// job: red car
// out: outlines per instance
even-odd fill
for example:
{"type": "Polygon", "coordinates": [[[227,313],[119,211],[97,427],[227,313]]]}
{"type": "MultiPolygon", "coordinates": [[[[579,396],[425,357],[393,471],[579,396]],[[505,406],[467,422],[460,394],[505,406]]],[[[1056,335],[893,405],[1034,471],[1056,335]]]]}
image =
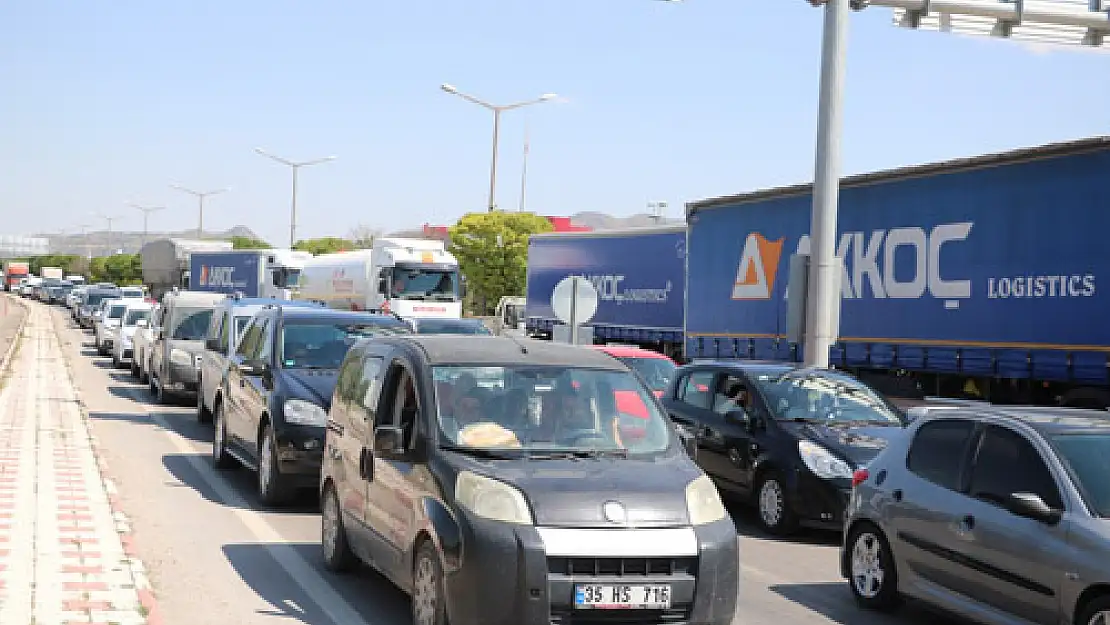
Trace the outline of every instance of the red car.
{"type": "MultiPolygon", "coordinates": [[[[670,358],[657,352],[633,346],[613,345],[594,345],[593,348],[604,352],[621,361],[642,377],[654,394],[658,397],[662,395],[677,366],[670,358]]],[[[642,419],[648,419],[647,408],[636,392],[629,390],[615,390],[615,399],[619,413],[642,419]]],[[[633,439],[644,435],[643,429],[633,422],[632,424],[621,424],[621,436],[633,439]]]]}

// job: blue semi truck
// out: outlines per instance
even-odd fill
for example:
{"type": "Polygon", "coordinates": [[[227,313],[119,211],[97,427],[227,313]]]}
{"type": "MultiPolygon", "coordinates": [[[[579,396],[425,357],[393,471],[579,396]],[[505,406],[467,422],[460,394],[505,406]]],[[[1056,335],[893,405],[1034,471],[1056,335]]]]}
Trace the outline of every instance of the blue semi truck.
{"type": "Polygon", "coordinates": [[[296,250],[262,249],[258,250],[195,251],[189,255],[189,281],[187,286],[191,290],[231,294],[238,293],[245,297],[257,297],[290,300],[297,290],[301,272],[307,260],[313,258],[310,253],[296,250]]]}
{"type": "Polygon", "coordinates": [[[650,348],[676,358],[681,356],[683,346],[686,224],[677,224],[604,231],[535,234],[529,239],[526,296],[526,327],[530,336],[551,339],[553,327],[558,324],[551,306],[552,293],[559,281],[571,275],[584,277],[592,282],[600,297],[597,312],[587,325],[593,328],[595,340],[633,344],[650,348]]]}
{"type": "MultiPolygon", "coordinates": [[[[844,260],[839,340],[830,353],[831,365],[855,372],[893,395],[921,394],[1080,407],[1110,408],[1110,264],[1110,136],[852,177],[842,180],[839,204],[838,253],[844,260]]],[[[812,185],[803,185],[688,203],[685,353],[688,358],[801,359],[800,346],[787,341],[787,285],[791,255],[808,252],[812,185]]],[[[636,264],[641,254],[624,262],[636,264]]]]}

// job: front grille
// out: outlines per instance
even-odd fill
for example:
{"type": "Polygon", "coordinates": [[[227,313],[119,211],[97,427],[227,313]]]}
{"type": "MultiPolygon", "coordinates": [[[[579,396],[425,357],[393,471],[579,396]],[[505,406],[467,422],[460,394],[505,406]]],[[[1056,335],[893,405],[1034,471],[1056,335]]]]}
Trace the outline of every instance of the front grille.
{"type": "Polygon", "coordinates": [[[575,610],[571,608],[553,608],[550,614],[550,625],[682,625],[688,622],[690,617],[690,611],[687,607],[664,610],[575,610]]]}
{"type": "Polygon", "coordinates": [[[694,575],[696,570],[697,557],[667,558],[646,558],[642,557],[632,558],[611,557],[601,558],[579,557],[547,557],[549,575],[608,577],[606,576],[659,576],[694,575]]]}

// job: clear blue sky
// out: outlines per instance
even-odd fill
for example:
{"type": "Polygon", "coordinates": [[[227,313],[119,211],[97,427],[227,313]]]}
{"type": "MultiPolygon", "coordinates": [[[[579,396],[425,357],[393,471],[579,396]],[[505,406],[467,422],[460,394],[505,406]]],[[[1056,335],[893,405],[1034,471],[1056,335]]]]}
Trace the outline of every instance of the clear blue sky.
{"type": "MultiPolygon", "coordinates": [[[[444,81],[489,100],[512,101],[555,91],[569,100],[505,115],[498,204],[515,209],[519,195],[523,127],[531,124],[528,208],[556,216],[589,209],[621,216],[643,211],[647,201],[667,200],[675,217],[684,201],[812,179],[822,12],[799,0],[688,0],[680,5],[641,0],[410,0],[386,2],[295,2],[291,0],[193,0],[186,2],[7,0],[0,7],[0,214],[3,233],[27,233],[97,223],[90,212],[126,215],[116,228],[138,230],[142,216],[124,203],[166,204],[171,209],[152,217],[152,227],[196,227],[195,200],[168,188],[169,183],[234,189],[210,201],[205,224],[218,229],[243,223],[278,244],[288,239],[289,171],[253,153],[256,145],[296,160],[336,154],[334,163],[304,170],[301,180],[299,235],[342,235],[358,223],[390,229],[448,222],[486,205],[492,115],[438,89],[444,81]]],[[[1110,55],[1088,52],[1034,52],[1015,43],[895,29],[889,10],[872,8],[852,16],[846,95],[844,174],[1110,133],[1110,55]]]]}

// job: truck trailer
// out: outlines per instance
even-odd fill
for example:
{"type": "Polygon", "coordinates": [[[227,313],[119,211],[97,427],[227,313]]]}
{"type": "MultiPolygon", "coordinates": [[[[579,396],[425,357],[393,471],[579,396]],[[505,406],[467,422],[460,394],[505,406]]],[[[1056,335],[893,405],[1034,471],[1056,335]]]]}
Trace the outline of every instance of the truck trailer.
{"type": "Polygon", "coordinates": [[[300,286],[293,299],[313,301],[334,309],[390,312],[405,319],[434,317],[441,318],[461,318],[463,290],[457,259],[445,249],[443,242],[436,240],[397,238],[376,238],[371,249],[335,253],[318,256],[305,263],[300,286]]]}
{"type": "Polygon", "coordinates": [[[190,254],[190,290],[230,294],[239,293],[244,297],[286,300],[292,299],[298,287],[301,272],[306,262],[314,257],[310,252],[285,249],[258,249],[254,250],[208,251],[195,251],[190,254]]]}
{"type": "Polygon", "coordinates": [[[4,265],[4,276],[5,290],[13,292],[17,290],[22,280],[30,276],[30,267],[29,263],[21,261],[7,261],[4,265]]]}
{"type": "Polygon", "coordinates": [[[231,251],[234,245],[228,241],[167,238],[150,241],[141,248],[140,253],[143,281],[150,289],[152,297],[157,301],[161,300],[162,295],[176,287],[180,289],[190,289],[190,270],[189,263],[190,255],[195,252],[231,251]]]}
{"type": "Polygon", "coordinates": [[[552,309],[551,298],[557,283],[570,276],[584,277],[594,285],[599,299],[596,315],[585,325],[592,327],[595,340],[633,344],[655,350],[674,358],[681,356],[683,346],[686,237],[686,224],[678,224],[603,231],[547,233],[530,236],[528,249],[526,299],[527,331],[535,338],[551,339],[554,326],[560,324],[552,309]]]}
{"type": "MultiPolygon", "coordinates": [[[[1110,257],[1105,243],[1110,224],[1110,136],[850,177],[841,181],[837,253],[843,260],[839,338],[830,353],[830,365],[854,372],[892,394],[912,393],[994,401],[1105,408],[1110,406],[1110,288],[1110,257]]],[[[787,289],[792,254],[808,254],[813,186],[801,185],[695,202],[687,206],[686,358],[737,358],[801,360],[801,346],[788,340],[787,289]]]]}

